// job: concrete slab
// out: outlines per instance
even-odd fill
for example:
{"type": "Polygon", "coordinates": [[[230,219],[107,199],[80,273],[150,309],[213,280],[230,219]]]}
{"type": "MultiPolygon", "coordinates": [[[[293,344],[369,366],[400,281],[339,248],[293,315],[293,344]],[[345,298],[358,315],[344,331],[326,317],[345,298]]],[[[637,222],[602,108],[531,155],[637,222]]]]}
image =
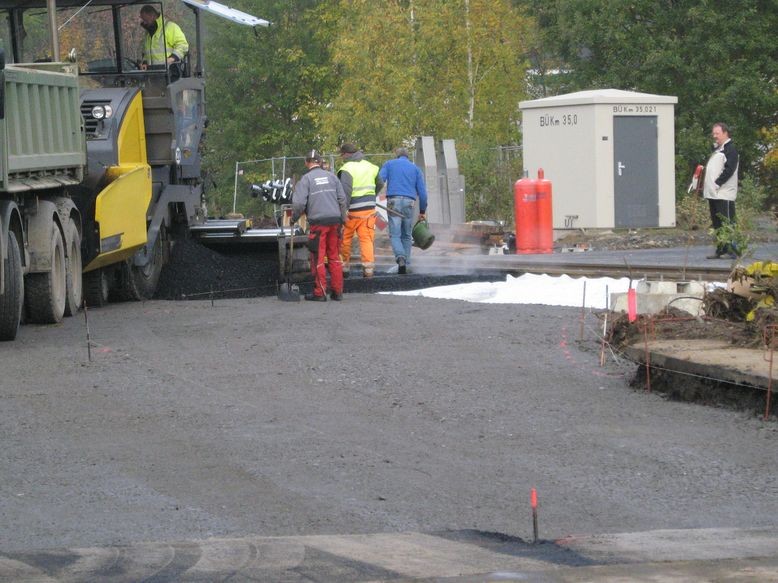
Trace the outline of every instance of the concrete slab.
{"type": "MultiPolygon", "coordinates": [[[[659,367],[683,373],[697,375],[721,381],[767,389],[770,377],[769,351],[757,349],[735,347],[723,340],[709,339],[649,339],[647,343],[640,342],[623,349],[630,358],[645,365],[647,352],[651,366],[659,367]]],[[[776,362],[772,372],[773,384],[778,380],[778,354],[775,354],[776,362]]]]}
{"type": "Polygon", "coordinates": [[[703,282],[689,281],[679,282],[681,281],[665,281],[644,280],[637,282],[636,289],[638,294],[679,294],[692,295],[700,298],[705,291],[705,285],[703,282]]]}
{"type": "MultiPolygon", "coordinates": [[[[672,293],[646,293],[636,292],[636,303],[637,313],[642,315],[662,313],[669,305],[694,316],[702,315],[702,294],[672,293]]],[[[612,293],[610,300],[611,309],[615,312],[627,313],[628,309],[627,293],[612,293]]]]}
{"type": "MultiPolygon", "coordinates": [[[[702,314],[702,299],[706,290],[705,283],[698,281],[670,281],[640,280],[635,287],[637,314],[657,314],[671,306],[695,316],[702,314]]],[[[610,297],[611,309],[616,312],[628,312],[628,293],[612,293],[610,297]]]]}
{"type": "Polygon", "coordinates": [[[573,536],[557,541],[544,541],[535,545],[504,535],[466,531],[430,534],[421,533],[235,538],[195,540],[170,543],[148,543],[119,547],[48,550],[0,554],[0,580],[24,582],[137,581],[310,581],[347,583],[377,581],[521,581],[573,582],[586,581],[778,581],[778,528],[742,529],[717,529],[663,530],[634,533],[573,536]]]}
{"type": "Polygon", "coordinates": [[[596,561],[642,562],[734,559],[752,557],[778,557],[778,531],[772,528],[752,529],[713,528],[709,529],[668,529],[643,532],[574,536],[559,540],[557,543],[596,561]]]}

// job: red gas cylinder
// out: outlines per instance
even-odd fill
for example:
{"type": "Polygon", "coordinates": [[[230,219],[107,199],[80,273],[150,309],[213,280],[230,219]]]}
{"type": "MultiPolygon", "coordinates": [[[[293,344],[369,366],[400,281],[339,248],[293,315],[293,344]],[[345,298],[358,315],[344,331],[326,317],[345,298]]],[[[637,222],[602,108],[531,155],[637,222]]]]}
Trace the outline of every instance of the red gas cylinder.
{"type": "Polygon", "coordinates": [[[537,246],[537,204],[536,181],[525,176],[514,184],[514,207],[516,234],[516,254],[525,254],[534,253],[537,246]]]}
{"type": "Polygon", "coordinates": [[[544,178],[544,172],[542,168],[538,170],[538,179],[536,182],[537,204],[537,243],[538,253],[553,253],[553,221],[552,198],[552,183],[544,178]]]}

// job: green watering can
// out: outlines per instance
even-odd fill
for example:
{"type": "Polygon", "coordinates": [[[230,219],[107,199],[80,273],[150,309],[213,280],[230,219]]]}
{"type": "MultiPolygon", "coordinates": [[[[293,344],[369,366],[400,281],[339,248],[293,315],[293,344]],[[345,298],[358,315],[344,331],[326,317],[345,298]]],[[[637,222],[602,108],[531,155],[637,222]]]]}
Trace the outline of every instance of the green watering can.
{"type": "Polygon", "coordinates": [[[432,245],[435,240],[435,235],[431,233],[427,219],[419,219],[415,224],[412,230],[413,245],[423,250],[427,249],[432,245]]]}

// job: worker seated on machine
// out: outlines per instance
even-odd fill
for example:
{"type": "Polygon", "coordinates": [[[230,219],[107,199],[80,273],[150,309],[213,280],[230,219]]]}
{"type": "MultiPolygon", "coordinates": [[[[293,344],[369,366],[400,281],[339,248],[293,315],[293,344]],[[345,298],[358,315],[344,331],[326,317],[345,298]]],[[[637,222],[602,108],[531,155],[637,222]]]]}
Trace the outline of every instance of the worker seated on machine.
{"type": "Polygon", "coordinates": [[[147,33],[143,40],[141,70],[163,70],[168,66],[176,64],[181,67],[188,52],[189,48],[188,42],[181,28],[176,24],[170,21],[164,21],[159,11],[153,5],[144,5],[140,11],[140,25],[147,33]]]}

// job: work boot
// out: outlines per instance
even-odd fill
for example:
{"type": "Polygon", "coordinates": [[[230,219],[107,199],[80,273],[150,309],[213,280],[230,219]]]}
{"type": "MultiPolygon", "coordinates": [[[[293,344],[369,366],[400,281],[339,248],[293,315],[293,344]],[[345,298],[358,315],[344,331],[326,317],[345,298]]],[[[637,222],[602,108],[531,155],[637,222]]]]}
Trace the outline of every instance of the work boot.
{"type": "Polygon", "coordinates": [[[332,291],[330,294],[330,299],[334,301],[342,301],[343,297],[343,294],[332,291]]]}
{"type": "Polygon", "coordinates": [[[363,273],[363,277],[366,278],[372,278],[374,274],[374,269],[372,268],[365,268],[363,273]]]}
{"type": "Polygon", "coordinates": [[[305,300],[308,301],[326,302],[327,300],[326,296],[322,295],[318,295],[311,293],[305,295],[305,300]]]}
{"type": "Polygon", "coordinates": [[[405,257],[401,256],[397,258],[398,268],[398,274],[403,274],[403,275],[407,273],[406,261],[405,257]]]}

